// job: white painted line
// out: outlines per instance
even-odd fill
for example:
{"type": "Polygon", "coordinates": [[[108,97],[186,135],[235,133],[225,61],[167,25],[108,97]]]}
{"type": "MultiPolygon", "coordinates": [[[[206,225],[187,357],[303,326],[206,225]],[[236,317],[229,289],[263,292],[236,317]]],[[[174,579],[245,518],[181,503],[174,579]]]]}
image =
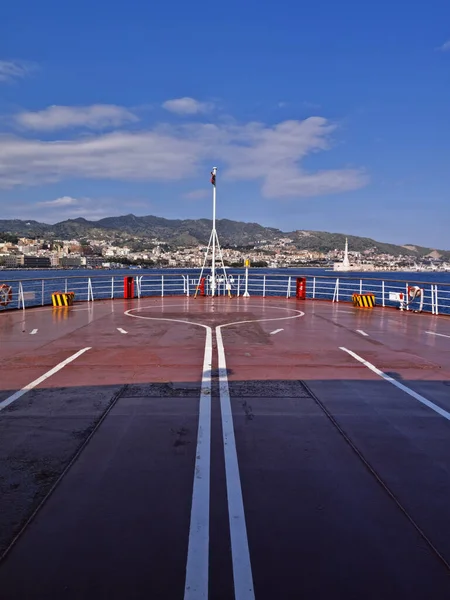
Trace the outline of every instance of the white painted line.
{"type": "MultiPolygon", "coordinates": [[[[271,309],[294,312],[295,314],[283,317],[255,319],[232,322],[216,327],[218,357],[220,403],[223,437],[230,532],[232,555],[235,600],[255,600],[252,572],[246,526],[245,517],[237,454],[227,374],[225,354],[222,337],[222,328],[246,323],[276,321],[296,319],[303,317],[305,313],[295,309],[270,306],[271,309]]],[[[263,305],[250,305],[256,307],[267,308],[263,305]]]]}
{"type": "MultiPolygon", "coordinates": [[[[235,595],[235,600],[254,600],[253,582],[247,536],[234,433],[226,369],[226,364],[220,327],[217,327],[216,332],[219,357],[219,370],[220,400],[223,434],[226,476],[235,595]]],[[[199,454],[197,449],[189,539],[184,600],[206,599],[208,595],[209,527],[209,492],[210,453],[206,464],[206,448],[210,446],[203,444],[204,450],[199,454]],[[203,460],[202,470],[197,471],[199,459],[203,460]]],[[[148,320],[185,324],[210,329],[205,325],[184,320],[161,317],[151,317],[132,313],[145,309],[160,308],[153,305],[148,305],[124,311],[125,316],[148,320]]],[[[297,314],[286,317],[255,319],[228,323],[222,327],[245,323],[288,320],[303,317],[304,313],[295,309],[271,306],[277,310],[290,311],[297,314]]],[[[166,304],[164,306],[185,306],[186,304],[166,304]]],[[[204,441],[206,431],[202,430],[204,441]]],[[[210,428],[207,433],[210,437],[210,428]]],[[[266,306],[255,305],[262,308],[266,306]]]]}
{"type": "Polygon", "coordinates": [[[368,336],[369,335],[362,330],[356,330],[357,332],[364,336],[368,336]]]}
{"type": "Polygon", "coordinates": [[[0,402],[0,411],[12,403],[47,379],[59,371],[87,351],[91,349],[91,347],[86,347],[63,361],[57,365],[49,371],[37,379],[30,383],[20,390],[8,398],[0,402]]]}
{"type": "Polygon", "coordinates": [[[209,574],[209,518],[210,496],[210,450],[211,428],[211,379],[212,357],[212,329],[205,325],[184,320],[161,317],[149,317],[132,313],[152,306],[126,310],[124,314],[130,317],[148,320],[183,324],[206,329],[206,337],[199,412],[199,419],[191,512],[185,584],[184,600],[204,600],[208,599],[209,574]]]}
{"type": "Polygon", "coordinates": [[[210,452],[211,430],[211,380],[212,358],[212,331],[211,327],[206,327],[206,337],[202,378],[202,384],[199,407],[199,417],[192,501],[186,573],[184,600],[203,600],[208,598],[209,573],[209,517],[210,495],[210,452]]]}
{"type": "Polygon", "coordinates": [[[123,334],[127,334],[128,332],[121,328],[117,328],[118,331],[123,334]]]}
{"type": "Polygon", "coordinates": [[[450,335],[447,335],[433,332],[429,331],[426,331],[425,333],[441,337],[450,338],[450,335]]]}
{"type": "Polygon", "coordinates": [[[33,335],[37,333],[38,331],[38,329],[33,329],[30,333],[30,335],[33,335]]]}
{"type": "MultiPolygon", "coordinates": [[[[291,316],[271,318],[251,319],[249,320],[237,321],[224,324],[220,327],[226,327],[248,323],[265,322],[274,321],[278,321],[296,319],[304,316],[306,314],[303,312],[295,309],[282,307],[270,306],[270,309],[281,310],[294,312],[297,313],[291,316]]],[[[253,308],[268,308],[263,305],[254,305],[246,303],[247,307],[249,306],[253,308]]]]}
{"type": "Polygon", "coordinates": [[[254,588],[247,534],[243,501],[238,462],[229,390],[225,355],[221,331],[221,326],[217,326],[216,331],[218,357],[220,404],[222,423],[228,505],[231,545],[234,582],[235,600],[255,600],[254,588]]]}
{"type": "Polygon", "coordinates": [[[275,330],[271,332],[270,331],[270,335],[274,335],[282,331],[284,331],[284,329],[277,329],[275,330]]]}
{"type": "Polygon", "coordinates": [[[416,392],[396,380],[377,368],[373,365],[352,351],[344,347],[340,347],[341,350],[345,351],[372,371],[396,387],[408,394],[446,419],[450,421],[450,413],[440,407],[416,392]]]}

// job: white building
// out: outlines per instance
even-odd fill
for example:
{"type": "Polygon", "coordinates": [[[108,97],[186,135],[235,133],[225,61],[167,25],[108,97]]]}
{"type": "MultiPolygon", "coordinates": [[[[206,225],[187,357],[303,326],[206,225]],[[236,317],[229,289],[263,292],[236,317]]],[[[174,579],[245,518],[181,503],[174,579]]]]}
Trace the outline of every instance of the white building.
{"type": "Polygon", "coordinates": [[[9,255],[6,255],[4,260],[4,264],[6,268],[14,268],[18,267],[23,266],[24,262],[24,256],[22,255],[18,255],[13,254],[9,255]]]}
{"type": "Polygon", "coordinates": [[[357,263],[350,263],[348,252],[348,240],[346,237],[344,256],[343,262],[334,262],[334,271],[346,272],[349,271],[373,271],[374,267],[373,263],[363,263],[365,264],[357,263]]]}

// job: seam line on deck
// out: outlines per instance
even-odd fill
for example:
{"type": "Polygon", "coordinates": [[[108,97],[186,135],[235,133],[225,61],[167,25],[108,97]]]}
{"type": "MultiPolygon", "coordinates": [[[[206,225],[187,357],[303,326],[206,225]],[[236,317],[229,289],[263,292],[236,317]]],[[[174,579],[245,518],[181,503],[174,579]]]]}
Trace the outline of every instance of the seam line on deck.
{"type": "Polygon", "coordinates": [[[409,513],[394,493],[384,481],[375,469],[368,461],[349,436],[340,425],[337,420],[326,407],[323,402],[319,399],[305,382],[301,381],[314,401],[324,413],[343,438],[386,493],[393,501],[411,524],[430,549],[442,563],[449,572],[450,570],[450,565],[413,517],[409,513]]]}
{"type": "Polygon", "coordinates": [[[72,457],[56,481],[32,513],[28,518],[0,557],[0,564],[4,561],[15,545],[51,496],[55,491],[66,475],[93,437],[100,427],[103,422],[121,397],[125,392],[129,384],[125,384],[113,395],[108,406],[87,437],[72,457]]]}

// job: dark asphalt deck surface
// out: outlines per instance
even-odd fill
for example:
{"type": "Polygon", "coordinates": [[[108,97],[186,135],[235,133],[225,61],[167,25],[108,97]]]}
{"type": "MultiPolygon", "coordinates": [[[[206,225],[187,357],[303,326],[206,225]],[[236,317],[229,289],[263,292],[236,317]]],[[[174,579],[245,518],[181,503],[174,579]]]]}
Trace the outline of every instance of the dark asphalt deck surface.
{"type": "Polygon", "coordinates": [[[1,533],[8,540],[65,468],[66,474],[0,564],[0,599],[179,599],[184,598],[196,456],[204,457],[205,447],[197,448],[198,425],[201,418],[199,399],[211,381],[211,460],[209,493],[202,499],[209,508],[208,595],[190,595],[196,598],[251,600],[294,599],[368,599],[449,600],[450,592],[450,338],[433,336],[429,331],[450,336],[450,319],[378,309],[367,311],[321,302],[253,298],[236,300],[168,298],[104,302],[58,310],[40,309],[0,315],[0,448],[1,533]],[[1,411],[1,402],[81,349],[91,348],[1,411]],[[345,347],[436,407],[441,414],[381,377],[340,348],[345,347]],[[231,503],[241,489],[247,535],[232,548],[230,535],[241,522],[231,503]],[[235,439],[223,443],[228,382],[235,439]],[[206,326],[212,328],[212,362],[202,379],[206,326]],[[248,547],[254,591],[241,584],[248,547]],[[229,462],[235,448],[241,479],[234,477],[229,462]],[[226,381],[220,357],[221,341],[215,327],[219,326],[226,360],[226,381]],[[80,454],[70,463],[80,445],[87,441],[80,454]],[[110,407],[103,421],[98,419],[110,407]]]}

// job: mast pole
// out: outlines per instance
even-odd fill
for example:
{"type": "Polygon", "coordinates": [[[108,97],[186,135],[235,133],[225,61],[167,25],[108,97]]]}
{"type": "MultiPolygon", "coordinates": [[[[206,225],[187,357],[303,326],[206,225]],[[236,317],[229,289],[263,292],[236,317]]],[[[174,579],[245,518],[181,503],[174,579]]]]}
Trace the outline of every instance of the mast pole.
{"type": "Polygon", "coordinates": [[[216,289],[216,273],[215,275],[216,267],[215,261],[216,259],[216,235],[217,237],[216,228],[216,179],[217,167],[213,167],[211,174],[212,174],[213,190],[213,216],[212,239],[212,254],[211,277],[211,295],[214,296],[216,289]]]}

